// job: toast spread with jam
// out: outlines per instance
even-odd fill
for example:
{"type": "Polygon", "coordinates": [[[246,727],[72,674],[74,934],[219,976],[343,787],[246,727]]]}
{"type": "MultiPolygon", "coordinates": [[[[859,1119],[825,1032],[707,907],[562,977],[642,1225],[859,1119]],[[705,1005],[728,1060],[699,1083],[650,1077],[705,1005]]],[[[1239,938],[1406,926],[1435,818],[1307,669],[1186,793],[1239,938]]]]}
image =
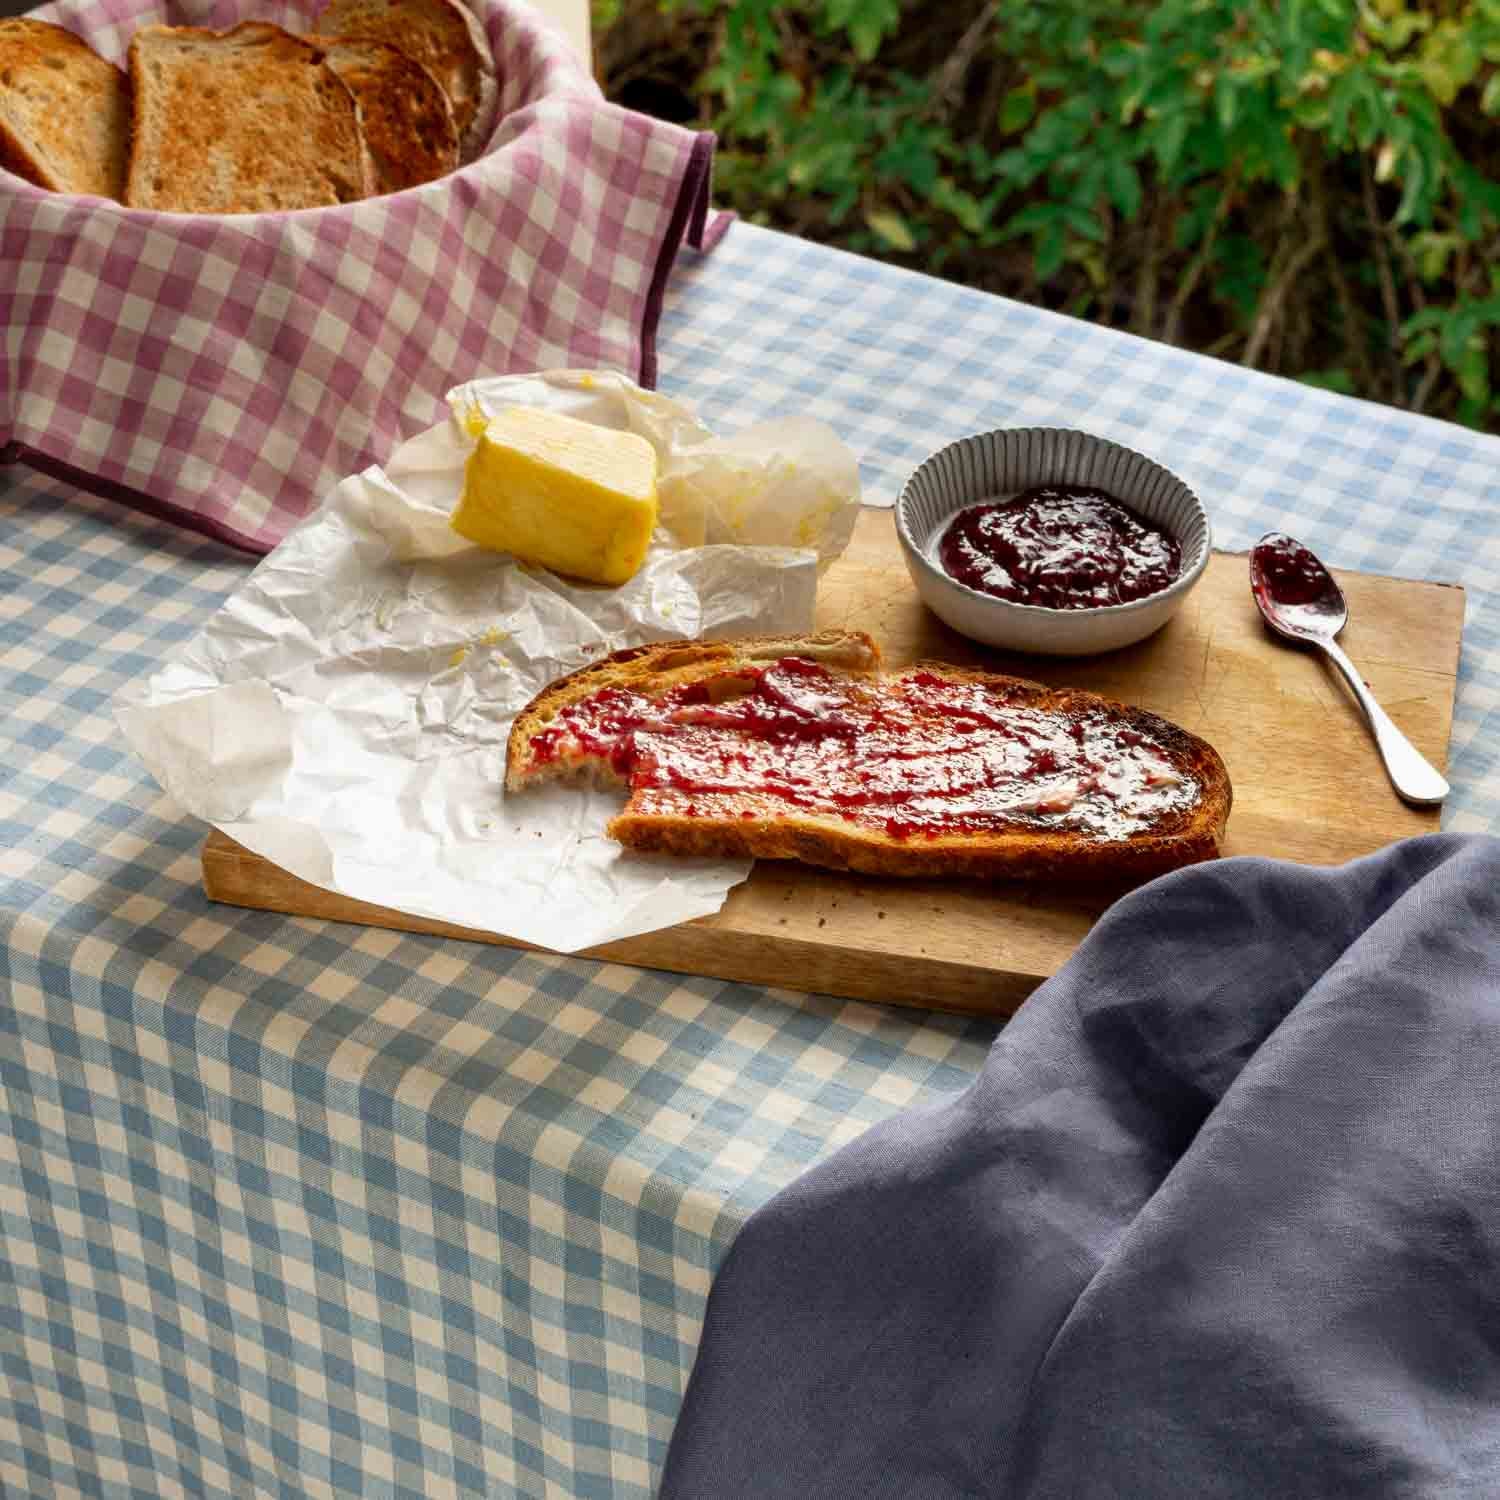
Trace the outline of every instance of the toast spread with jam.
{"type": "Polygon", "coordinates": [[[549,780],[580,778],[628,788],[628,802],[607,831],[629,848],[685,854],[779,858],[888,876],[1043,877],[1085,882],[1136,880],[1217,855],[1233,796],[1225,767],[1211,745],[1157,715],[1092,694],[929,661],[884,674],[877,645],[864,633],[831,631],[809,636],[660,644],[621,651],[552,683],[518,715],[509,737],[506,784],[509,793],[549,780]]]}

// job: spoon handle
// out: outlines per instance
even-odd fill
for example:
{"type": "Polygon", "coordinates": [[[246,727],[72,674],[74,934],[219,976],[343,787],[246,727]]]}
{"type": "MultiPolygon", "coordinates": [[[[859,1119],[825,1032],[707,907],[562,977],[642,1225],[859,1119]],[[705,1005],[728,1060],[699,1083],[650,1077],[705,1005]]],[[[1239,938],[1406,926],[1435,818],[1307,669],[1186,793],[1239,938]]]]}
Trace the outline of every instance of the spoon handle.
{"type": "Polygon", "coordinates": [[[1321,640],[1316,643],[1327,653],[1350,687],[1367,716],[1392,784],[1400,796],[1413,803],[1430,804],[1441,802],[1450,790],[1448,782],[1417,750],[1383,710],[1369,691],[1356,668],[1339,645],[1331,640],[1321,640]]]}

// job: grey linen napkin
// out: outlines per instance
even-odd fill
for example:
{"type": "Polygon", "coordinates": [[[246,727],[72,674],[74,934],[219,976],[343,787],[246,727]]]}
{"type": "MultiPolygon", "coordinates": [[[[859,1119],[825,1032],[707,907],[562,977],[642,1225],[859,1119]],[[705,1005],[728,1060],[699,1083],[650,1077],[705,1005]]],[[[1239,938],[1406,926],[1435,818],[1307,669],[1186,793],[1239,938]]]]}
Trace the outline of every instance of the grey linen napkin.
{"type": "Polygon", "coordinates": [[[701,1348],[665,1468],[663,1500],[772,1496],[954,1500],[958,1497],[1171,1497],[1500,1496],[1500,840],[1435,834],[1334,870],[1239,858],[1175,873],[1116,903],[1063,971],[1038,990],[999,1037],[978,1080],[952,1102],[889,1120],[801,1178],[748,1220],[714,1281],[701,1348]]]}

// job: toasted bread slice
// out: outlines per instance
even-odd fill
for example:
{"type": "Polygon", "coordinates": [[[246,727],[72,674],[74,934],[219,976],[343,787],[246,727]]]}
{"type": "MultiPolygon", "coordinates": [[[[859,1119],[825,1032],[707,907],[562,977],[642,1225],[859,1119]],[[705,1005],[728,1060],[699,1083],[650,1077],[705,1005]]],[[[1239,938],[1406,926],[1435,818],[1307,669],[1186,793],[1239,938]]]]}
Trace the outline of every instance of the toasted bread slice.
{"type": "Polygon", "coordinates": [[[0,19],[0,165],[42,188],[58,192],[120,198],[124,190],[129,149],[131,115],[129,85],[125,73],[96,54],[83,40],[60,26],[25,18],[0,19]]]}
{"type": "Polygon", "coordinates": [[[243,213],[330,206],[367,197],[374,189],[374,173],[359,126],[354,98],[318,47],[271,24],[247,21],[226,32],[152,25],[136,31],[128,51],[134,101],[134,132],[125,200],[130,207],[183,212],[243,213]]]}
{"type": "Polygon", "coordinates": [[[448,95],[459,137],[459,160],[466,162],[476,157],[487,143],[496,122],[498,91],[494,62],[485,34],[476,17],[458,0],[333,0],[317,15],[316,31],[327,36],[366,37],[393,45],[427,68],[448,95]]]}
{"type": "Polygon", "coordinates": [[[883,675],[875,642],[860,632],[827,632],[814,636],[664,644],[623,651],[548,686],[515,720],[508,743],[506,791],[573,776],[626,785],[630,799],[607,831],[632,848],[684,854],[779,858],[888,876],[1038,877],[1078,884],[1137,880],[1217,855],[1233,797],[1226,769],[1212,746],[1156,715],[1092,694],[931,662],[883,675]]]}
{"type": "Polygon", "coordinates": [[[369,38],[318,38],[328,61],[354,97],[359,123],[375,169],[375,191],[384,195],[444,176],[458,165],[458,135],[449,99],[433,75],[422,65],[394,46],[369,38]]]}

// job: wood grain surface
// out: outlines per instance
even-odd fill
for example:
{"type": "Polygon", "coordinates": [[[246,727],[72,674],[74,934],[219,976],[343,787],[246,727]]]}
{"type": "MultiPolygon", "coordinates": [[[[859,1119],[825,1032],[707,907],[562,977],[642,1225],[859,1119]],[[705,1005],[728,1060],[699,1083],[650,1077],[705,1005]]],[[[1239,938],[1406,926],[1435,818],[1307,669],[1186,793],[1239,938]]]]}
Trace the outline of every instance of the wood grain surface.
{"type": "MultiPolygon", "coordinates": [[[[1439,826],[1437,810],[1408,808],[1390,791],[1369,732],[1349,692],[1317,656],[1272,639],[1253,608],[1244,555],[1217,554],[1178,616],[1153,638],[1118,653],[1078,660],[1008,656],[981,648],[945,628],[916,598],[898,551],[890,511],[866,510],[847,553],[821,581],[818,625],[868,629],[880,642],[891,667],[927,656],[1085,688],[1152,709],[1213,743],[1226,762],[1235,793],[1224,851],[1332,865],[1439,826]]],[[[883,880],[762,861],[716,915],[590,951],[589,956],[649,967],[918,1007],[994,1016],[1008,1015],[1032,988],[1062,964],[1115,893],[883,880]]],[[[1464,607],[1463,591],[1455,586],[1340,573],[1352,615],[1341,641],[1392,718],[1436,765],[1446,762],[1464,607]]],[[[245,906],[516,946],[507,939],[389,911],[303,883],[215,831],[203,847],[204,883],[209,898],[245,906]]]]}

